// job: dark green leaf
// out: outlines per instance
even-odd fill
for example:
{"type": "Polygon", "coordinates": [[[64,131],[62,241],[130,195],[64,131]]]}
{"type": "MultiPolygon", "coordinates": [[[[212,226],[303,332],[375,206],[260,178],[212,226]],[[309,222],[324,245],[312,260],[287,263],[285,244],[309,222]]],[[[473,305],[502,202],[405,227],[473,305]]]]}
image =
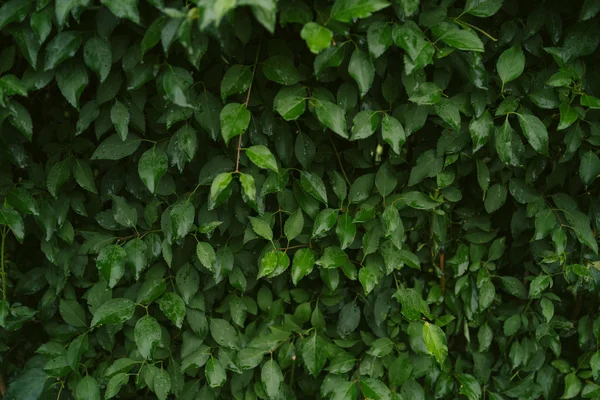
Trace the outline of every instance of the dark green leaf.
{"type": "Polygon", "coordinates": [[[125,298],[114,298],[116,299],[109,300],[100,306],[93,314],[93,318],[91,324],[92,327],[96,327],[100,325],[109,324],[119,324],[128,320],[133,316],[135,309],[135,303],[125,298]]]}

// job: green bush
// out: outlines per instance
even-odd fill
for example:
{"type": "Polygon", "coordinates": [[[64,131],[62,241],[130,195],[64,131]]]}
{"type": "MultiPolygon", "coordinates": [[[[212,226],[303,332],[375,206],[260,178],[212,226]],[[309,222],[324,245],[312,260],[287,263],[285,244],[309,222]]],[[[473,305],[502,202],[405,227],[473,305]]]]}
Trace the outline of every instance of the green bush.
{"type": "Polygon", "coordinates": [[[58,399],[377,399],[600,399],[600,260],[596,235],[600,224],[600,198],[595,179],[600,173],[600,51],[600,0],[571,1],[471,0],[7,0],[0,7],[0,200],[1,267],[0,338],[0,392],[3,400],[58,399]]]}

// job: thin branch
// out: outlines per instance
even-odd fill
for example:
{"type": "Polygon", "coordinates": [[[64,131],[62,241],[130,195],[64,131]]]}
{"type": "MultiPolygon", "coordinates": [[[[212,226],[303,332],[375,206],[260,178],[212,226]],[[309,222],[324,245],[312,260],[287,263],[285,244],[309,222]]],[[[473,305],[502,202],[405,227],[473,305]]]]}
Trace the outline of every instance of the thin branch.
{"type": "Polygon", "coordinates": [[[329,134],[328,137],[332,145],[337,159],[340,167],[344,176],[345,180],[350,187],[351,185],[351,184],[347,176],[340,157],[336,147],[332,138],[331,139],[331,134],[329,134]]]}
{"type": "MultiPolygon", "coordinates": [[[[252,78],[248,89],[246,98],[245,103],[245,107],[248,108],[249,103],[254,79],[259,56],[262,42],[260,42],[257,50],[254,64],[252,74],[252,78]]],[[[239,164],[241,152],[242,138],[243,133],[239,135],[237,150],[236,165],[235,173],[239,172],[239,164]]]]}

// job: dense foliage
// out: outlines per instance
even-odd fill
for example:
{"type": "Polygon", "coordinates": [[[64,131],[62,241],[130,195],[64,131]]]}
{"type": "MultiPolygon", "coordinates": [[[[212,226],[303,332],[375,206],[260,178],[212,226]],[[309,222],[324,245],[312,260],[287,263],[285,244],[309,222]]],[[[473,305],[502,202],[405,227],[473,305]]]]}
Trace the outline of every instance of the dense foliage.
{"type": "Polygon", "coordinates": [[[600,0],[571,1],[465,0],[7,0],[0,7],[0,200],[1,267],[0,336],[0,392],[3,400],[56,399],[372,399],[545,399],[600,398],[600,259],[598,255],[600,147],[600,0]]]}

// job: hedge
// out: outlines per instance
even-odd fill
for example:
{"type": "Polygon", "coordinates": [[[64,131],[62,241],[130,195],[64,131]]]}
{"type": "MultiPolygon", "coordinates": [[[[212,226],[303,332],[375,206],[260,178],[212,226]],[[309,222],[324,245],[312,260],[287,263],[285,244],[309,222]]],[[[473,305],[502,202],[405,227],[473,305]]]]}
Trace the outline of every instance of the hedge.
{"type": "Polygon", "coordinates": [[[600,1],[434,0],[5,0],[0,7],[0,268],[0,395],[3,400],[58,399],[268,399],[395,400],[448,399],[600,399],[600,259],[598,255],[600,147],[600,1]]]}

